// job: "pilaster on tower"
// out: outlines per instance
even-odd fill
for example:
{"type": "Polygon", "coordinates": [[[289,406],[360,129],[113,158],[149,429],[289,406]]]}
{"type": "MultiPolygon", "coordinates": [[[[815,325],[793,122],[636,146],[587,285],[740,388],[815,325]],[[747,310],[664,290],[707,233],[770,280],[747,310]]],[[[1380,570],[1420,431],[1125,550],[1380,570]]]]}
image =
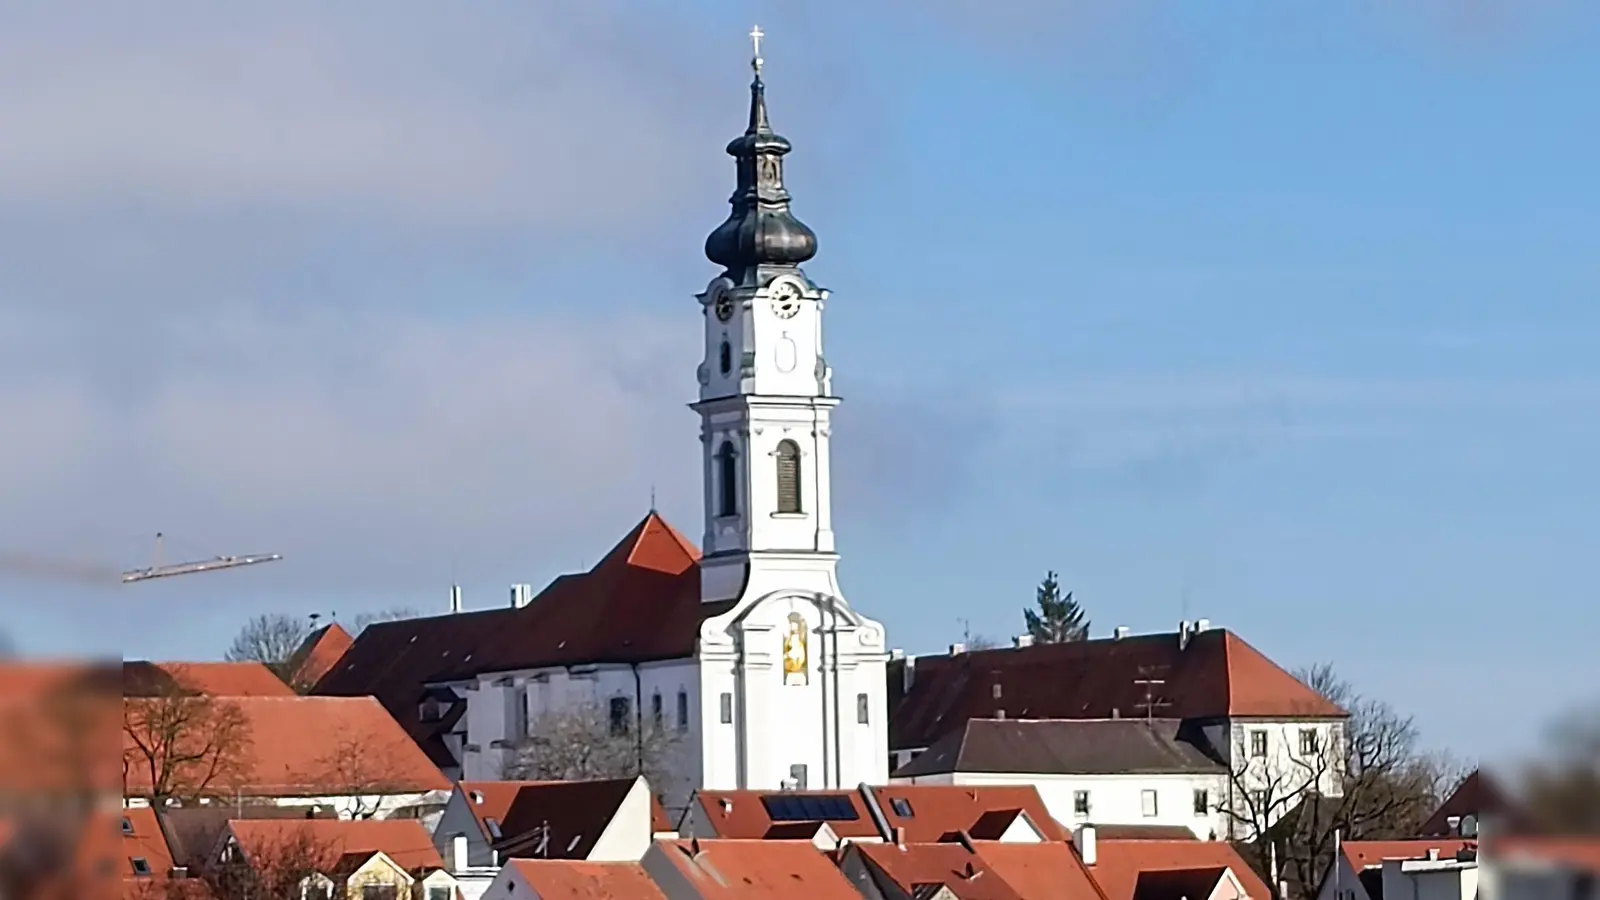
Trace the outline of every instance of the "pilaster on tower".
{"type": "Polygon", "coordinates": [[[708,601],[738,598],[759,565],[814,570],[830,584],[836,559],[831,519],[830,414],[839,401],[832,395],[832,372],[822,352],[822,313],[829,293],[812,282],[800,266],[817,254],[817,235],[794,215],[784,179],[784,158],[793,145],[771,128],[759,55],[754,58],[747,129],[725,148],[736,163],[736,182],[728,218],[706,238],[705,255],[724,270],[699,296],[706,325],[705,358],[698,371],[699,399],[693,406],[702,416],[705,510],[701,596],[708,601]]]}

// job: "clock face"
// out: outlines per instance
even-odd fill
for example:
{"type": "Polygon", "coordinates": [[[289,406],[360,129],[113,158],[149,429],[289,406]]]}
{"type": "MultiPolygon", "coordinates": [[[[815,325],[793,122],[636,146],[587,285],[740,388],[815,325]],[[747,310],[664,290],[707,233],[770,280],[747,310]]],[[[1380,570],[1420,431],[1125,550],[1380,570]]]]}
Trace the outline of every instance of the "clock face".
{"type": "Polygon", "coordinates": [[[731,319],[733,312],[734,302],[731,296],[724,294],[717,298],[715,305],[715,312],[719,321],[726,323],[731,319]]]}
{"type": "Polygon", "coordinates": [[[777,287],[773,292],[771,300],[773,311],[778,317],[786,319],[792,317],[799,311],[802,297],[799,289],[792,284],[785,282],[777,287]]]}

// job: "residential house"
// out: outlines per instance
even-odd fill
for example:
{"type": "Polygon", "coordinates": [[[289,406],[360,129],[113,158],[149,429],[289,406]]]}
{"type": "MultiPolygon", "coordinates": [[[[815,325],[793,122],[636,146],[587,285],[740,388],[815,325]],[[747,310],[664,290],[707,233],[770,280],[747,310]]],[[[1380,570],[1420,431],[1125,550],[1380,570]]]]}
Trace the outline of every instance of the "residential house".
{"type": "Polygon", "coordinates": [[[1219,751],[1209,746],[1200,730],[1178,718],[1064,720],[970,719],[896,771],[891,783],[965,785],[1032,784],[1057,821],[1181,827],[1204,839],[1226,833],[1227,823],[1216,807],[1228,790],[1228,772],[1219,751]]]}
{"type": "Polygon", "coordinates": [[[998,875],[974,850],[969,842],[957,840],[939,843],[905,843],[851,844],[843,852],[840,862],[841,871],[867,900],[921,900],[942,888],[958,900],[1028,900],[998,875]]]}
{"type": "Polygon", "coordinates": [[[656,840],[640,863],[667,900],[861,900],[861,896],[828,855],[804,841],[716,840],[656,840]]]}
{"type": "Polygon", "coordinates": [[[817,824],[825,824],[835,839],[844,842],[908,841],[914,843],[934,842],[958,832],[1011,841],[1066,841],[1070,836],[1048,812],[1036,789],[1028,785],[955,786],[894,784],[885,786],[862,785],[851,791],[766,792],[750,791],[698,791],[679,829],[687,836],[703,838],[814,840],[817,824]]]}
{"type": "MultiPolygon", "coordinates": [[[[1316,693],[1233,633],[1200,620],[1181,623],[1177,632],[1134,636],[1119,628],[1110,638],[1051,644],[1018,643],[1017,647],[969,652],[956,644],[947,655],[894,659],[890,667],[890,746],[896,771],[973,719],[1177,719],[1194,744],[1214,750],[1228,776],[1226,796],[1207,800],[1227,822],[1224,837],[1246,838],[1296,805],[1309,789],[1340,796],[1346,711],[1316,693]]],[[[1065,823],[1075,826],[1092,821],[1093,815],[1074,811],[1065,823]]]]}
{"type": "Polygon", "coordinates": [[[493,883],[483,895],[483,900],[618,900],[665,900],[665,896],[638,862],[589,862],[570,860],[545,860],[515,859],[507,862],[493,883]]]}
{"type": "Polygon", "coordinates": [[[1430,839],[1381,841],[1345,841],[1340,846],[1340,853],[1335,857],[1317,890],[1317,900],[1383,900],[1387,861],[1452,862],[1463,856],[1475,853],[1475,842],[1469,839],[1455,838],[1430,839]]]}
{"type": "Polygon", "coordinates": [[[300,878],[312,897],[359,897],[365,900],[394,900],[401,897],[416,900],[457,900],[456,883],[423,826],[414,820],[323,820],[254,820],[230,822],[213,851],[211,865],[224,870],[234,866],[253,871],[273,883],[272,876],[283,871],[300,878]]]}
{"type": "Polygon", "coordinates": [[[1464,778],[1419,829],[1418,837],[1451,837],[1476,838],[1479,825],[1488,817],[1506,832],[1522,832],[1532,830],[1530,818],[1500,781],[1481,769],[1475,769],[1464,778]]]}
{"type": "MultiPolygon", "coordinates": [[[[227,769],[209,783],[202,794],[219,803],[266,802],[295,807],[332,806],[344,817],[379,818],[412,814],[432,803],[442,804],[452,786],[381,706],[373,698],[251,696],[217,698],[240,712],[249,738],[224,751],[229,755],[227,769]]],[[[124,791],[130,805],[144,804],[151,786],[148,752],[140,749],[134,735],[125,730],[122,741],[130,763],[124,775],[124,791]]],[[[138,698],[129,698],[127,704],[145,702],[138,698]]]]}
{"type": "Polygon", "coordinates": [[[441,853],[452,854],[458,837],[465,842],[468,867],[491,867],[513,858],[638,862],[656,836],[676,836],[660,804],[643,777],[627,779],[578,782],[461,782],[455,788],[434,831],[434,841],[441,853]]]}
{"type": "Polygon", "coordinates": [[[1085,826],[1075,834],[1075,846],[1085,866],[1107,900],[1271,900],[1269,888],[1230,844],[1222,841],[1101,839],[1093,826],[1085,826]]]}

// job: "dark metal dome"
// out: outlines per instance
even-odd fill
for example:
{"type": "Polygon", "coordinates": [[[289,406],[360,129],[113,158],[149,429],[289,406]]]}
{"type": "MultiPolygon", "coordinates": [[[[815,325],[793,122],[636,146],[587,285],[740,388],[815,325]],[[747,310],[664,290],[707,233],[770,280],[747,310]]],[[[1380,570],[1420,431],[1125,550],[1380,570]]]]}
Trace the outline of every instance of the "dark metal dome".
{"type": "Polygon", "coordinates": [[[789,206],[790,198],[783,185],[783,156],[791,150],[790,143],[771,129],[767,115],[763,86],[758,69],[751,86],[750,123],[745,133],[728,144],[727,153],[736,159],[737,187],[729,201],[732,209],[728,218],[709,235],[704,246],[707,258],[725,268],[735,283],[743,283],[762,266],[795,266],[815,257],[818,239],[812,230],[792,215],[789,206]]]}

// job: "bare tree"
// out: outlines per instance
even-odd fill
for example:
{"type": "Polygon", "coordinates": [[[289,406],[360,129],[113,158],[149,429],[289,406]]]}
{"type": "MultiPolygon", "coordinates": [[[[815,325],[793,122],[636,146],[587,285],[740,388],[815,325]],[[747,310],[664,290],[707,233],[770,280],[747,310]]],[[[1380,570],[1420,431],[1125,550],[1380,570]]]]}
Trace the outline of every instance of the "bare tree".
{"type": "Polygon", "coordinates": [[[966,638],[966,648],[968,652],[975,652],[997,648],[1002,645],[995,639],[983,634],[972,634],[966,638]]]}
{"type": "Polygon", "coordinates": [[[1542,831],[1558,834],[1600,834],[1600,702],[1589,707],[1577,709],[1560,718],[1548,734],[1549,749],[1544,759],[1537,760],[1527,767],[1522,779],[1522,806],[1535,827],[1542,831]]]}
{"type": "Polygon", "coordinates": [[[510,780],[598,780],[645,776],[652,785],[666,785],[673,777],[675,756],[681,742],[681,734],[664,726],[636,722],[631,714],[614,718],[597,704],[584,704],[541,715],[531,723],[529,736],[513,745],[503,766],[503,777],[510,780]]]}
{"type": "Polygon", "coordinates": [[[249,720],[237,705],[225,699],[210,697],[188,686],[180,668],[174,671],[174,683],[150,696],[126,698],[123,702],[124,778],[129,796],[142,796],[159,809],[172,799],[190,800],[233,793],[249,776],[252,765],[252,738],[249,720]]]}
{"type": "Polygon", "coordinates": [[[352,819],[368,819],[380,812],[384,796],[410,791],[402,776],[405,771],[402,754],[407,749],[395,743],[375,745],[369,735],[357,735],[340,740],[332,749],[313,763],[314,771],[305,774],[306,783],[326,784],[339,796],[349,797],[348,813],[352,819]]]}
{"type": "Polygon", "coordinates": [[[328,875],[340,861],[338,849],[315,839],[308,828],[291,829],[281,838],[263,845],[251,847],[249,854],[235,853],[208,866],[201,875],[215,900],[303,900],[308,897],[331,896],[314,890],[316,884],[328,885],[328,875]],[[303,892],[302,885],[314,889],[303,892]]]}
{"type": "Polygon", "coordinates": [[[395,607],[385,610],[358,614],[353,621],[354,634],[358,635],[367,628],[376,623],[418,618],[422,615],[419,611],[411,607],[395,607]]]}
{"type": "Polygon", "coordinates": [[[242,627],[225,654],[225,659],[231,662],[259,662],[265,664],[282,678],[287,678],[286,664],[310,633],[309,623],[301,619],[279,613],[257,615],[242,627]]]}
{"type": "Polygon", "coordinates": [[[1362,697],[1327,664],[1297,673],[1303,682],[1351,714],[1341,729],[1335,727],[1331,741],[1286,728],[1276,742],[1293,750],[1260,756],[1252,746],[1233,746],[1229,775],[1231,802],[1219,807],[1233,837],[1244,842],[1239,849],[1267,879],[1276,899],[1281,887],[1270,871],[1275,859],[1281,880],[1287,882],[1293,895],[1304,896],[1315,889],[1334,856],[1336,835],[1345,840],[1410,838],[1462,776],[1459,763],[1420,751],[1415,724],[1386,703],[1362,697]]]}

